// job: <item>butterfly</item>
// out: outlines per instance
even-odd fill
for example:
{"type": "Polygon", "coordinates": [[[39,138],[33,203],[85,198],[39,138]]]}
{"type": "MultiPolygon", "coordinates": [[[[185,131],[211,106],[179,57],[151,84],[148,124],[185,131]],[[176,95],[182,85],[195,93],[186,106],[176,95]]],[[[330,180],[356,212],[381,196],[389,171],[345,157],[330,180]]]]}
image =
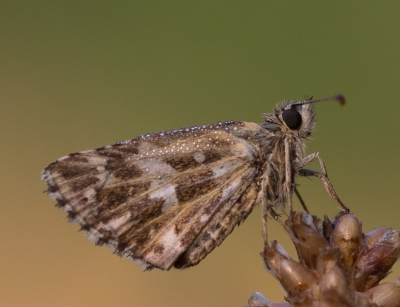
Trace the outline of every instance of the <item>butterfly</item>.
{"type": "Polygon", "coordinates": [[[55,161],[43,170],[42,177],[47,186],[47,194],[57,202],[57,206],[67,212],[70,221],[79,223],[81,227],[97,245],[106,245],[116,254],[135,261],[145,270],[156,268],[164,270],[189,267],[197,264],[229,235],[237,225],[244,221],[258,203],[262,205],[264,225],[268,214],[274,215],[274,209],[284,209],[287,204],[291,207],[291,198],[296,186],[295,179],[299,176],[315,176],[321,179],[329,193],[344,209],[348,210],[340,200],[328,178],[325,166],[319,153],[305,155],[305,141],[309,139],[315,125],[314,103],[323,101],[334,100],[344,103],[344,96],[339,95],[319,100],[307,99],[301,101],[285,101],[275,107],[273,113],[263,114],[264,122],[260,124],[250,122],[228,121],[215,124],[188,127],[144,135],[112,145],[70,154],[55,161]],[[319,159],[322,173],[303,168],[314,159],[319,159]]]}

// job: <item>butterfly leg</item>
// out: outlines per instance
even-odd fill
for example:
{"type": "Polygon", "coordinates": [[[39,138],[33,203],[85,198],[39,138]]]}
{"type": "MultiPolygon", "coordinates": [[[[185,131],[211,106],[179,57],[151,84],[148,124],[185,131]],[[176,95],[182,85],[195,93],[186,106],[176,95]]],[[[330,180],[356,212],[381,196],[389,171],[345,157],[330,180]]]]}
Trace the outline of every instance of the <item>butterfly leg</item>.
{"type": "Polygon", "coordinates": [[[325,165],[321,157],[319,152],[316,152],[309,155],[302,160],[299,173],[300,176],[309,177],[313,176],[314,177],[320,178],[324,185],[329,195],[335,199],[346,212],[350,212],[349,208],[346,207],[340,199],[336,193],[328,177],[327,170],[325,165]],[[321,173],[313,170],[305,169],[303,167],[311,162],[316,159],[318,159],[320,165],[321,171],[321,173]]]}
{"type": "Polygon", "coordinates": [[[308,214],[309,212],[309,211],[305,203],[298,190],[296,186],[295,184],[294,191],[302,206],[305,212],[306,211],[308,214]]]}
{"type": "Polygon", "coordinates": [[[261,182],[261,204],[263,228],[262,233],[264,240],[264,248],[269,248],[268,240],[268,236],[267,221],[269,217],[271,217],[281,225],[284,229],[287,234],[288,232],[287,228],[280,218],[280,214],[279,214],[273,209],[273,205],[269,204],[267,200],[268,198],[267,191],[268,181],[268,177],[265,177],[261,182]]]}
{"type": "Polygon", "coordinates": [[[292,202],[292,197],[294,186],[293,187],[292,176],[292,172],[291,151],[291,144],[289,139],[285,139],[284,141],[285,155],[285,181],[286,188],[287,198],[289,205],[290,216],[292,216],[293,209],[292,202]]]}
{"type": "Polygon", "coordinates": [[[268,217],[269,205],[267,201],[267,195],[268,177],[266,177],[262,179],[261,184],[261,200],[262,220],[263,226],[262,233],[264,241],[264,249],[268,248],[268,240],[267,221],[268,217]]]}
{"type": "Polygon", "coordinates": [[[264,241],[264,251],[268,249],[269,249],[268,239],[268,235],[267,222],[268,218],[271,217],[281,225],[284,229],[287,234],[289,234],[289,232],[283,221],[280,218],[280,214],[279,214],[274,210],[272,205],[268,203],[267,198],[267,194],[268,176],[261,181],[261,204],[263,228],[262,233],[264,241]]]}
{"type": "Polygon", "coordinates": [[[287,228],[285,224],[281,219],[282,214],[279,214],[274,210],[272,205],[269,205],[268,207],[268,211],[272,218],[282,226],[282,229],[283,227],[285,231],[289,236],[289,230],[287,228]]]}

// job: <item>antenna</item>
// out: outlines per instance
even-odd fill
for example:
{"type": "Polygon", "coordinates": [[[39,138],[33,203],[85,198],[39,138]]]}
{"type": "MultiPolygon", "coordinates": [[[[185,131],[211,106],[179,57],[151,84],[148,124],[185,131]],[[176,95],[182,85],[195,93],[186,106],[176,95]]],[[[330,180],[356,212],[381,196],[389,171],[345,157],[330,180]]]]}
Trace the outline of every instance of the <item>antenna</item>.
{"type": "Polygon", "coordinates": [[[330,97],[319,99],[313,99],[295,103],[291,106],[295,106],[308,104],[320,102],[331,101],[338,101],[340,105],[344,105],[345,103],[345,99],[343,95],[342,94],[338,94],[330,97]]]}

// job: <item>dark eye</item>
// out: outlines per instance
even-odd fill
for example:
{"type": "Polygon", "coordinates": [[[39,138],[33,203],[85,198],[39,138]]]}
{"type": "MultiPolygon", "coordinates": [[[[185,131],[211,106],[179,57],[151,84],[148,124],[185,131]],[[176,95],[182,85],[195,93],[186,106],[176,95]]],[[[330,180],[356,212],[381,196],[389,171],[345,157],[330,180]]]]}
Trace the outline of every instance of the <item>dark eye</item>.
{"type": "Polygon", "coordinates": [[[294,109],[289,109],[284,111],[282,115],[282,117],[285,123],[290,129],[295,130],[299,129],[302,123],[302,119],[300,114],[297,109],[293,108],[294,109]]]}

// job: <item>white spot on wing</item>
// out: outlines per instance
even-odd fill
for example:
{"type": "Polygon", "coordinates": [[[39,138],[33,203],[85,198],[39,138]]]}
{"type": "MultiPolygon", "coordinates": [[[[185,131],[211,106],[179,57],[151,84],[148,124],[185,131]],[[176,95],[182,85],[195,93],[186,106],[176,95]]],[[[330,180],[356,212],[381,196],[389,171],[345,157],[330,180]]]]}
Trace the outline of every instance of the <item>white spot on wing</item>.
{"type": "Polygon", "coordinates": [[[170,184],[168,184],[160,187],[150,194],[149,197],[151,199],[157,198],[164,199],[165,201],[162,207],[162,212],[168,211],[170,208],[178,204],[178,200],[176,196],[176,192],[174,186],[170,184]]]}
{"type": "Polygon", "coordinates": [[[87,157],[88,160],[92,165],[101,166],[106,164],[107,159],[106,159],[103,157],[93,156],[89,157],[91,156],[87,157]]]}
{"type": "Polygon", "coordinates": [[[204,154],[203,154],[199,152],[194,154],[194,160],[195,158],[196,162],[201,163],[203,163],[205,159],[205,158],[204,154]]]}
{"type": "Polygon", "coordinates": [[[146,172],[147,172],[147,175],[152,176],[159,176],[171,174],[176,173],[176,169],[175,171],[171,166],[164,162],[155,159],[151,159],[146,161],[141,161],[141,162],[137,164],[141,171],[146,172]]]}
{"type": "Polygon", "coordinates": [[[128,221],[131,216],[132,215],[128,212],[116,218],[109,221],[108,221],[106,226],[111,229],[116,230],[119,228],[128,221]]]}
{"type": "Polygon", "coordinates": [[[96,169],[99,173],[101,173],[105,171],[105,167],[103,166],[97,166],[96,169]]]}
{"type": "Polygon", "coordinates": [[[179,239],[177,235],[176,236],[174,227],[172,227],[164,233],[160,238],[158,241],[159,243],[163,245],[165,249],[175,248],[179,248],[181,244],[179,239]]]}
{"type": "Polygon", "coordinates": [[[96,193],[95,189],[89,189],[83,192],[83,196],[87,198],[89,200],[91,200],[95,198],[96,194],[96,193]]]}
{"type": "Polygon", "coordinates": [[[213,169],[213,178],[217,178],[222,176],[231,171],[237,167],[237,163],[233,162],[235,161],[230,161],[225,163],[216,165],[213,169]]]}
{"type": "Polygon", "coordinates": [[[254,155],[256,155],[256,151],[254,147],[250,144],[247,142],[243,141],[241,142],[236,144],[232,146],[232,151],[237,157],[244,158],[251,161],[254,160],[254,155]]]}
{"type": "Polygon", "coordinates": [[[146,256],[146,260],[152,263],[157,263],[157,265],[163,268],[167,268],[171,265],[169,257],[173,254],[180,254],[183,250],[182,243],[181,245],[180,239],[175,233],[174,227],[164,231],[157,241],[157,245],[161,247],[164,251],[163,255],[152,251],[146,256]]]}
{"type": "Polygon", "coordinates": [[[209,218],[209,215],[205,214],[203,214],[200,218],[200,222],[202,223],[206,222],[209,218]]]}
{"type": "Polygon", "coordinates": [[[238,186],[241,182],[238,180],[232,183],[223,191],[222,195],[222,199],[229,199],[232,195],[238,188],[238,186]]]}

